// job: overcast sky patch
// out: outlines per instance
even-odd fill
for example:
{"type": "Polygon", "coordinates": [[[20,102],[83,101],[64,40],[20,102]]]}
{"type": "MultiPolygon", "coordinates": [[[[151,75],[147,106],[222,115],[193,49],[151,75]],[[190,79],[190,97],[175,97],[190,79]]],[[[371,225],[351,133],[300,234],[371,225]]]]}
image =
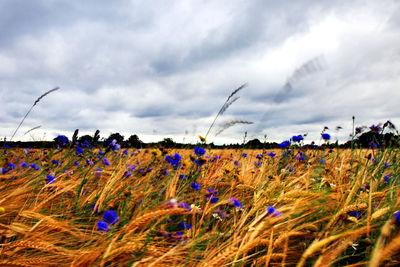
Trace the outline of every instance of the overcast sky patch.
{"type": "Polygon", "coordinates": [[[209,140],[218,143],[242,142],[245,131],[252,138],[262,138],[266,133],[269,140],[280,141],[307,132],[306,142],[319,139],[322,128],[326,125],[339,141],[348,141],[353,114],[360,126],[390,120],[400,128],[399,92],[400,72],[400,3],[396,1],[315,1],[171,1],[167,3],[147,1],[80,2],[63,0],[39,1],[6,0],[0,3],[0,96],[2,100],[0,135],[9,138],[20,121],[33,103],[42,93],[57,86],[62,89],[43,98],[27,119],[16,136],[16,140],[51,139],[60,132],[70,136],[77,127],[84,133],[93,133],[98,128],[104,138],[112,132],[124,132],[126,139],[131,134],[137,134],[145,141],[158,141],[168,136],[177,141],[195,142],[198,134],[204,135],[224,102],[233,90],[247,82],[246,87],[237,94],[240,98],[227,109],[210,135],[209,140]],[[237,119],[254,122],[254,124],[236,125],[215,136],[219,125],[237,119]],[[42,126],[26,136],[22,134],[38,125],[42,126]],[[338,124],[344,128],[338,132],[333,131],[338,124]]]}

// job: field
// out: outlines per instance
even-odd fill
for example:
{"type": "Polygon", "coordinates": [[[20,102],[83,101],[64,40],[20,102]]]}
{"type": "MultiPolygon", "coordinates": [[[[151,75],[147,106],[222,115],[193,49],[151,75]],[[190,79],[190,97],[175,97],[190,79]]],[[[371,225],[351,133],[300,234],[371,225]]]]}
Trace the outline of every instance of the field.
{"type": "Polygon", "coordinates": [[[395,213],[399,208],[399,166],[398,149],[303,149],[297,146],[273,150],[210,150],[206,147],[193,149],[115,149],[83,147],[64,147],[45,150],[7,149],[0,156],[0,231],[1,237],[0,264],[4,266],[278,266],[365,266],[399,266],[400,237],[399,233],[400,214],[395,213]]]}

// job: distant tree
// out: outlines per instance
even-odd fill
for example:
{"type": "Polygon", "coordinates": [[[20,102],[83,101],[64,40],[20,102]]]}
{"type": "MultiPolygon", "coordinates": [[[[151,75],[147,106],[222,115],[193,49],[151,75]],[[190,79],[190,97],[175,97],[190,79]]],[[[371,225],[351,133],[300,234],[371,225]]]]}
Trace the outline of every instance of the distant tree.
{"type": "Polygon", "coordinates": [[[77,142],[78,138],[79,129],[76,129],[74,132],[72,139],[73,144],[74,143],[77,142]]]}
{"type": "Polygon", "coordinates": [[[99,141],[100,137],[99,132],[100,134],[100,130],[96,130],[96,131],[93,138],[93,142],[96,143],[99,141]]]}
{"type": "Polygon", "coordinates": [[[124,140],[124,136],[123,136],[119,133],[113,133],[107,138],[109,143],[110,141],[111,143],[114,139],[118,142],[117,143],[121,144],[124,140]]]}
{"type": "Polygon", "coordinates": [[[89,135],[84,135],[79,138],[79,143],[81,144],[85,143],[86,140],[89,144],[92,144],[93,140],[93,137],[89,135]]]}
{"type": "Polygon", "coordinates": [[[129,146],[137,148],[143,147],[142,146],[143,143],[136,134],[133,134],[135,135],[131,135],[128,139],[127,142],[129,146]]]}
{"type": "Polygon", "coordinates": [[[170,138],[164,138],[163,141],[159,142],[160,145],[166,148],[173,148],[175,146],[175,142],[170,138]]]}
{"type": "Polygon", "coordinates": [[[249,148],[261,148],[262,146],[262,144],[260,140],[258,139],[251,139],[253,140],[249,140],[246,144],[245,146],[249,148]]]}

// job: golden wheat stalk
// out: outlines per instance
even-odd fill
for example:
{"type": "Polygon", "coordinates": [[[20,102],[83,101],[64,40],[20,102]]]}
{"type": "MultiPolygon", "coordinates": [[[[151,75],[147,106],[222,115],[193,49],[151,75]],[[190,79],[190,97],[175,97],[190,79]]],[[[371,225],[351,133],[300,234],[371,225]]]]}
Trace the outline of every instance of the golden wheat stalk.
{"type": "Polygon", "coordinates": [[[356,230],[351,231],[339,234],[332,236],[330,236],[322,240],[315,240],[306,250],[302,255],[297,265],[297,267],[303,267],[307,259],[308,258],[315,253],[320,250],[325,246],[330,243],[337,240],[338,239],[349,236],[362,234],[367,232],[368,231],[368,227],[363,227],[356,230]]]}
{"type": "Polygon", "coordinates": [[[55,88],[50,90],[41,95],[34,103],[23,118],[22,120],[17,127],[10,139],[11,142],[13,138],[22,124],[29,114],[33,108],[38,102],[47,95],[59,89],[59,87],[57,87],[55,88]]]}

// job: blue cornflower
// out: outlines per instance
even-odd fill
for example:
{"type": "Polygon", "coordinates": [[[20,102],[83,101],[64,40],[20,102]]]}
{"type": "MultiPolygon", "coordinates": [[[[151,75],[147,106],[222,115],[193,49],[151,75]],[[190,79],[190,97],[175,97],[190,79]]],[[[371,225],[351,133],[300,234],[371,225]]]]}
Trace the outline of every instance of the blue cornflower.
{"type": "Polygon", "coordinates": [[[41,168],[39,166],[34,163],[33,163],[29,166],[32,168],[36,170],[39,170],[41,168]]]}
{"type": "Polygon", "coordinates": [[[271,156],[269,157],[273,158],[277,155],[275,153],[271,152],[266,155],[271,156]]]}
{"type": "Polygon", "coordinates": [[[390,164],[385,161],[385,162],[382,163],[385,165],[385,168],[389,168],[390,166],[390,164]]]}
{"type": "Polygon", "coordinates": [[[279,144],[280,149],[281,148],[285,148],[290,146],[291,144],[292,143],[288,140],[285,141],[279,144]]]}
{"type": "Polygon", "coordinates": [[[188,223],[181,222],[179,225],[181,229],[187,229],[188,230],[192,228],[191,224],[186,224],[188,223]]]}
{"type": "Polygon", "coordinates": [[[81,147],[77,146],[75,154],[77,154],[75,155],[84,154],[84,152],[81,147]]]}
{"type": "Polygon", "coordinates": [[[137,168],[135,167],[137,166],[133,165],[128,169],[131,171],[135,170],[137,168]]]}
{"type": "Polygon", "coordinates": [[[206,151],[204,151],[206,150],[200,147],[196,147],[194,150],[194,153],[199,156],[200,156],[204,155],[206,151]]]}
{"type": "Polygon", "coordinates": [[[269,206],[267,209],[267,213],[269,214],[273,214],[276,210],[273,206],[269,206]]]}
{"type": "Polygon", "coordinates": [[[79,166],[79,163],[76,161],[74,161],[74,165],[79,166]]]}
{"type": "Polygon", "coordinates": [[[51,184],[56,181],[54,180],[56,179],[55,176],[51,176],[49,173],[46,177],[47,177],[48,181],[46,184],[51,184]]]}
{"type": "Polygon", "coordinates": [[[246,155],[248,154],[244,153],[243,152],[242,157],[246,157],[245,158],[248,156],[246,155]]]}
{"type": "Polygon", "coordinates": [[[276,217],[281,217],[282,215],[282,213],[277,210],[272,206],[269,206],[267,209],[267,214],[270,214],[276,217]]]}
{"type": "Polygon", "coordinates": [[[238,208],[243,208],[243,205],[236,199],[232,197],[229,199],[229,201],[234,203],[234,205],[238,208]]]}
{"type": "Polygon", "coordinates": [[[59,165],[59,161],[56,160],[52,160],[52,163],[56,165],[59,165]]]}
{"type": "Polygon", "coordinates": [[[382,128],[380,124],[376,125],[373,125],[369,127],[372,132],[379,132],[383,129],[382,128]]]}
{"type": "Polygon", "coordinates": [[[123,176],[126,176],[124,177],[129,178],[132,174],[132,172],[125,171],[123,176]]]}
{"type": "Polygon", "coordinates": [[[195,159],[195,164],[201,166],[203,166],[205,164],[205,160],[201,160],[195,159]]]}
{"type": "Polygon", "coordinates": [[[299,135],[297,136],[293,136],[292,139],[293,142],[299,142],[303,140],[304,140],[303,136],[299,135]]]}
{"type": "Polygon", "coordinates": [[[236,160],[235,159],[234,164],[237,166],[239,166],[239,162],[236,160]]]}
{"type": "Polygon", "coordinates": [[[400,211],[398,211],[393,214],[393,215],[395,219],[397,224],[400,224],[400,211]]]}
{"type": "Polygon", "coordinates": [[[193,182],[192,181],[191,186],[194,190],[199,191],[200,189],[200,184],[198,183],[193,182]]]}
{"type": "Polygon", "coordinates": [[[351,211],[347,213],[349,216],[354,217],[357,219],[359,219],[361,216],[361,212],[359,211],[351,211]]]}
{"type": "Polygon", "coordinates": [[[108,223],[109,224],[113,224],[111,225],[115,224],[118,220],[118,216],[116,212],[112,210],[109,210],[104,213],[103,218],[104,222],[108,223]]]}
{"type": "Polygon", "coordinates": [[[54,139],[59,142],[63,145],[67,144],[69,142],[68,138],[64,135],[59,135],[54,139]]]}
{"type": "Polygon", "coordinates": [[[331,137],[328,133],[324,133],[322,135],[321,133],[322,140],[323,138],[326,142],[327,141],[331,139],[331,137]]]}
{"type": "MultiPolygon", "coordinates": [[[[96,213],[98,213],[98,209],[97,207],[95,211],[94,209],[95,207],[95,203],[93,206],[92,204],[91,210],[95,212],[96,213]]],[[[90,191],[90,190],[89,189],[89,191],[90,191]]]]}
{"type": "Polygon", "coordinates": [[[123,152],[123,154],[127,155],[128,157],[128,150],[126,148],[123,152]]]}
{"type": "Polygon", "coordinates": [[[390,174],[389,174],[385,176],[384,177],[384,182],[388,182],[390,178],[390,174]]]}
{"type": "Polygon", "coordinates": [[[15,164],[11,163],[8,163],[8,167],[11,169],[15,169],[16,165],[15,167],[15,164]]]}
{"type": "Polygon", "coordinates": [[[218,198],[214,196],[210,195],[212,196],[207,197],[207,201],[210,201],[212,203],[216,203],[218,200],[218,198]]]}
{"type": "Polygon", "coordinates": [[[110,166],[110,164],[107,157],[105,157],[103,161],[106,166],[110,166]]]}
{"type": "Polygon", "coordinates": [[[324,165],[325,163],[326,165],[326,161],[323,159],[321,159],[320,162],[320,164],[324,165]]]}
{"type": "Polygon", "coordinates": [[[97,225],[98,231],[103,232],[108,232],[109,230],[109,228],[107,227],[109,227],[107,223],[101,220],[99,221],[98,221],[97,225]]]}
{"type": "Polygon", "coordinates": [[[29,166],[28,165],[26,162],[21,161],[21,167],[25,168],[29,166]]]}
{"type": "Polygon", "coordinates": [[[257,154],[256,158],[260,160],[261,159],[263,158],[263,154],[257,154]]]}
{"type": "Polygon", "coordinates": [[[165,157],[165,161],[169,162],[175,171],[176,170],[181,166],[181,156],[177,153],[172,157],[168,155],[165,157]]]}
{"type": "Polygon", "coordinates": [[[180,201],[178,204],[178,206],[179,208],[183,208],[188,210],[192,210],[191,209],[187,203],[180,201]]]}
{"type": "Polygon", "coordinates": [[[101,150],[97,153],[100,155],[104,155],[104,151],[103,153],[101,150]]]}
{"type": "Polygon", "coordinates": [[[187,176],[182,174],[180,174],[179,179],[184,180],[188,177],[187,176]]]}
{"type": "Polygon", "coordinates": [[[368,147],[373,149],[377,148],[377,144],[376,143],[371,141],[368,145],[368,147]]]}
{"type": "Polygon", "coordinates": [[[208,192],[213,195],[217,195],[218,193],[218,191],[210,188],[209,187],[208,192]]]}

